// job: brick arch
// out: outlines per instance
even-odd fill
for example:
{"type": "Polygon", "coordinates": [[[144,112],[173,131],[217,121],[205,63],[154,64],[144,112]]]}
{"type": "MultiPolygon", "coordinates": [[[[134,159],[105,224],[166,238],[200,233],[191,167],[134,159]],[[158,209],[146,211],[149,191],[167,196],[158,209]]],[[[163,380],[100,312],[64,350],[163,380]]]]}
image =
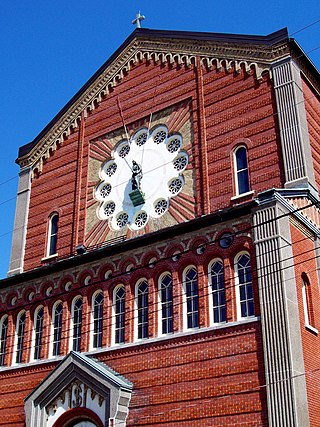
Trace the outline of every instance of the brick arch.
{"type": "Polygon", "coordinates": [[[99,417],[91,410],[87,408],[80,407],[74,408],[67,411],[63,414],[60,417],[53,425],[53,427],[72,427],[75,422],[86,421],[90,421],[96,425],[96,427],[102,427],[104,426],[99,417]]]}

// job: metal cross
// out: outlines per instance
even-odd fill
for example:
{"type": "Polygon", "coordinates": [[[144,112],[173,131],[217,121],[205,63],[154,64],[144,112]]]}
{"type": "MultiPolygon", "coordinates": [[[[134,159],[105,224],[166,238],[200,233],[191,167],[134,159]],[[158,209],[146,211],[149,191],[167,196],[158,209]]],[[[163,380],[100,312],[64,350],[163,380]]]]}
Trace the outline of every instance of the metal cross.
{"type": "Polygon", "coordinates": [[[141,21],[145,19],[145,16],[140,14],[140,10],[138,14],[136,14],[136,18],[132,21],[132,24],[136,24],[136,28],[141,28],[141,21]]]}

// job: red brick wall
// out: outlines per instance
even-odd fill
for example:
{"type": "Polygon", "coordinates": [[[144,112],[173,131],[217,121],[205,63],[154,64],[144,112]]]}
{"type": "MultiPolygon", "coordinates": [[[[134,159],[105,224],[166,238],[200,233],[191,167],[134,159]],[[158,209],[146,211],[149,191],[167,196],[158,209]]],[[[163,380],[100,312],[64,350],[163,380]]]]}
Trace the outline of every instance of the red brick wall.
{"type": "Polygon", "coordinates": [[[315,173],[315,179],[319,191],[320,187],[320,147],[319,140],[320,130],[320,103],[319,96],[312,88],[310,84],[308,84],[304,79],[302,80],[303,86],[304,96],[307,118],[309,135],[311,146],[313,161],[313,165],[315,173]]]}
{"type": "Polygon", "coordinates": [[[299,308],[303,350],[306,376],[307,392],[309,406],[310,422],[310,426],[319,426],[320,414],[320,409],[318,403],[318,399],[320,391],[319,376],[319,371],[320,367],[319,358],[314,356],[320,354],[320,340],[319,336],[305,327],[305,322],[302,298],[302,274],[305,273],[308,277],[311,289],[311,293],[312,309],[314,313],[315,328],[320,329],[320,301],[319,282],[317,268],[317,256],[314,249],[314,242],[292,224],[291,231],[293,246],[293,254],[295,258],[295,273],[297,285],[297,291],[299,308]]]}

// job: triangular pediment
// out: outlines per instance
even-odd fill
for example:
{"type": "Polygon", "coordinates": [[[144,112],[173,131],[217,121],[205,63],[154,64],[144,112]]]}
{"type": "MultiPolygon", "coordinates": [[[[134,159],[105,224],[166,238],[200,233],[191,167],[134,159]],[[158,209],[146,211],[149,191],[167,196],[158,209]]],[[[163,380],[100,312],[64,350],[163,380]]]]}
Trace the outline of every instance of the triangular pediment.
{"type": "Polygon", "coordinates": [[[123,44],[57,115],[38,136],[34,141],[20,148],[18,162],[23,169],[29,167],[41,173],[43,163],[56,150],[57,146],[61,145],[74,129],[78,127],[82,118],[99,106],[100,102],[121,82],[125,75],[129,74],[133,66],[140,61],[154,62],[156,64],[181,67],[197,67],[201,66],[209,68],[214,67],[219,71],[234,72],[238,73],[242,70],[249,75],[253,74],[259,82],[263,72],[270,71],[271,64],[276,60],[288,55],[287,30],[281,30],[268,36],[244,36],[225,34],[181,32],[177,31],[162,31],[141,29],[133,32],[123,44]]]}
{"type": "Polygon", "coordinates": [[[130,382],[102,363],[86,356],[72,351],[60,363],[33,391],[25,400],[25,408],[27,425],[34,426],[37,418],[41,418],[41,426],[51,426],[62,415],[66,412],[75,408],[83,408],[94,411],[103,424],[107,423],[109,418],[120,419],[124,427],[131,395],[132,385],[130,382]]]}

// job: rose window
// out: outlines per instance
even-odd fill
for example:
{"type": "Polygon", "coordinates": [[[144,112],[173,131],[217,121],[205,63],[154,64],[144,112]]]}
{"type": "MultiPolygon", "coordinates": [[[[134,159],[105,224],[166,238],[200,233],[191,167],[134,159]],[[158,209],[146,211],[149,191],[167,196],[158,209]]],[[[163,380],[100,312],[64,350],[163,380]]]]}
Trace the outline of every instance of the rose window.
{"type": "Polygon", "coordinates": [[[107,197],[110,193],[112,188],[110,184],[105,184],[105,186],[104,184],[100,190],[101,197],[103,198],[107,197]]]}
{"type": "Polygon", "coordinates": [[[178,178],[171,180],[171,182],[169,184],[169,189],[170,193],[174,195],[178,193],[182,188],[183,184],[180,178],[178,178]]]}
{"type": "Polygon", "coordinates": [[[128,220],[129,218],[127,213],[123,212],[119,214],[118,215],[116,221],[118,227],[121,228],[125,226],[128,222],[128,220]]]}
{"type": "Polygon", "coordinates": [[[137,228],[141,228],[145,226],[147,222],[148,218],[148,216],[146,212],[143,211],[139,213],[138,214],[135,219],[134,223],[137,228]]]}
{"type": "Polygon", "coordinates": [[[104,208],[104,212],[106,216],[109,216],[113,214],[115,210],[115,203],[113,202],[109,202],[105,204],[104,208]]]}
{"type": "Polygon", "coordinates": [[[154,209],[157,215],[160,216],[165,213],[168,208],[168,201],[164,199],[159,199],[155,204],[154,209]]]}
{"type": "Polygon", "coordinates": [[[180,148],[183,146],[183,137],[178,133],[169,133],[168,128],[163,124],[159,124],[150,131],[145,127],[138,128],[131,136],[129,140],[122,139],[116,144],[113,152],[114,157],[107,159],[99,171],[100,181],[96,187],[94,193],[96,200],[100,203],[96,213],[100,220],[107,220],[110,228],[115,231],[127,227],[132,230],[136,230],[144,228],[150,220],[162,218],[170,209],[170,201],[182,191],[185,184],[183,174],[189,162],[188,154],[180,148]]]}
{"type": "Polygon", "coordinates": [[[165,131],[161,130],[162,131],[157,132],[154,137],[154,139],[153,137],[155,143],[158,144],[162,143],[166,138],[167,135],[165,131]]]}

